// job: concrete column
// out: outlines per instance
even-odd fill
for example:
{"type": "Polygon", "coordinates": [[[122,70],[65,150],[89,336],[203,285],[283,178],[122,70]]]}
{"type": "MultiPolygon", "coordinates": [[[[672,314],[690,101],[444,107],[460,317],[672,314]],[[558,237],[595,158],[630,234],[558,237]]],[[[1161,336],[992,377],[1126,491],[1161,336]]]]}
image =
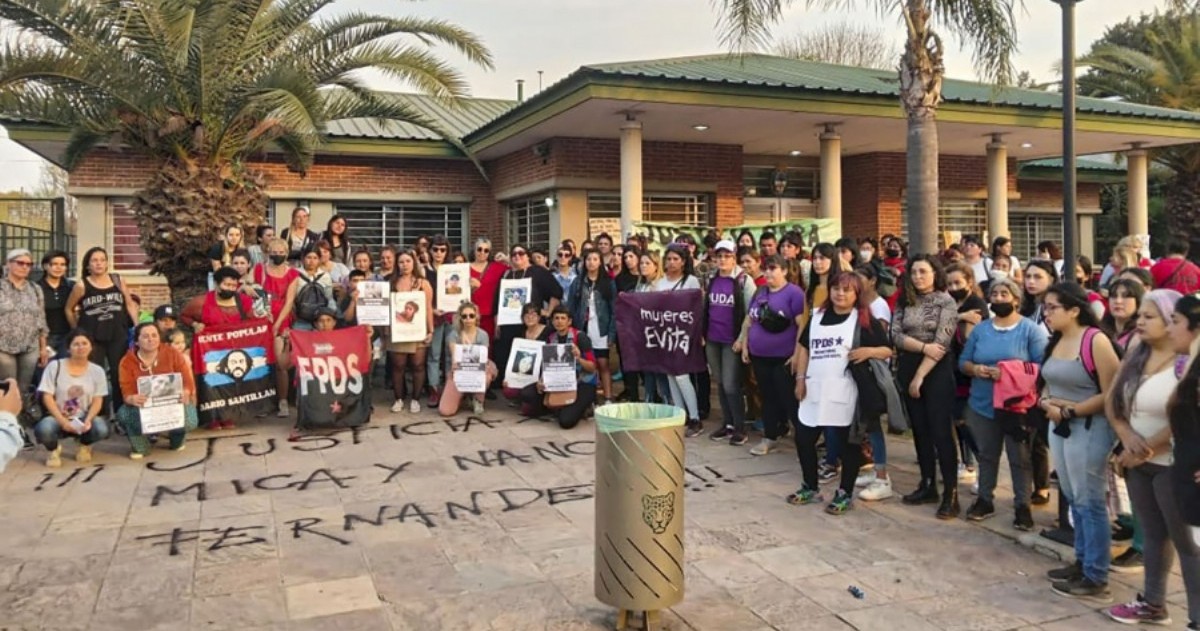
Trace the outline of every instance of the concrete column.
{"type": "Polygon", "coordinates": [[[818,214],[820,218],[834,219],[840,222],[842,217],[842,183],[841,160],[841,139],[833,124],[826,124],[820,138],[820,196],[818,214]]]}
{"type": "Polygon", "coordinates": [[[987,146],[987,217],[988,237],[989,241],[1001,236],[1009,236],[1008,217],[1008,187],[1007,154],[1006,145],[1001,141],[1001,137],[997,134],[987,146]]]}
{"type": "Polygon", "coordinates": [[[1130,235],[1149,235],[1148,212],[1148,160],[1146,150],[1140,149],[1136,143],[1133,149],[1126,152],[1127,162],[1127,200],[1128,230],[1130,235]]]}
{"type": "Polygon", "coordinates": [[[624,241],[625,237],[632,232],[633,224],[642,220],[643,208],[642,145],[642,123],[631,118],[623,122],[620,129],[620,175],[621,197],[621,231],[620,240],[624,241]]]}

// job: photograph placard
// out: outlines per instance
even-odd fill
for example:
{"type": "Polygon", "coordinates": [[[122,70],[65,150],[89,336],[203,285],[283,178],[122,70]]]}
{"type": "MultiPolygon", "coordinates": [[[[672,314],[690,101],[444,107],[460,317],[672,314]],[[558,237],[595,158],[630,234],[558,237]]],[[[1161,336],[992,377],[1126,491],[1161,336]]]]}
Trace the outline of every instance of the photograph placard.
{"type": "Polygon", "coordinates": [[[410,291],[408,292],[394,292],[390,294],[391,300],[391,341],[395,343],[404,342],[423,342],[429,332],[427,328],[427,309],[426,294],[422,291],[410,291]]]}
{"type": "Polygon", "coordinates": [[[183,402],[183,381],[181,373],[168,373],[138,377],[138,393],[147,397],[145,404],[141,408],[139,414],[143,435],[155,434],[184,428],[185,414],[183,402]]]}
{"type": "Polygon", "coordinates": [[[437,268],[436,309],[446,313],[451,313],[457,310],[461,303],[469,301],[471,296],[470,287],[470,269],[469,264],[446,264],[437,268]]]}
{"type": "Polygon", "coordinates": [[[370,326],[388,326],[390,322],[390,290],[389,283],[382,281],[360,281],[357,286],[358,292],[355,310],[357,323],[370,326]]]}
{"type": "Polygon", "coordinates": [[[459,392],[471,394],[485,392],[487,384],[486,372],[488,359],[488,348],[484,345],[457,344],[454,348],[455,352],[454,360],[455,366],[453,377],[455,386],[459,392]]]}
{"type": "Polygon", "coordinates": [[[506,370],[506,381],[508,387],[518,389],[537,382],[539,377],[542,359],[542,348],[545,342],[519,338],[513,340],[506,370]]]}
{"type": "Polygon", "coordinates": [[[576,360],[572,354],[572,344],[545,344],[542,349],[542,379],[545,392],[572,392],[577,390],[576,360]]]}
{"type": "Polygon", "coordinates": [[[532,298],[532,278],[523,278],[521,279],[505,279],[500,281],[500,297],[497,306],[497,324],[502,325],[521,324],[521,309],[532,298]]]}

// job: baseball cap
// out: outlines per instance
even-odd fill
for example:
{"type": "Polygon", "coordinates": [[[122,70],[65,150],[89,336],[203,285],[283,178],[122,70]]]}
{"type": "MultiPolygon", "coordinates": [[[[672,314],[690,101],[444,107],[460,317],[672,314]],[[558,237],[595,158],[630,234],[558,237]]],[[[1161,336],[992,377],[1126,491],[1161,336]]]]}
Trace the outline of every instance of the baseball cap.
{"type": "Polygon", "coordinates": [[[718,241],[713,248],[714,252],[723,250],[731,252],[736,252],[736,247],[733,241],[726,239],[718,241]]]}
{"type": "Polygon", "coordinates": [[[154,310],[154,320],[160,320],[166,318],[171,318],[178,319],[178,313],[172,305],[161,305],[154,310]]]}

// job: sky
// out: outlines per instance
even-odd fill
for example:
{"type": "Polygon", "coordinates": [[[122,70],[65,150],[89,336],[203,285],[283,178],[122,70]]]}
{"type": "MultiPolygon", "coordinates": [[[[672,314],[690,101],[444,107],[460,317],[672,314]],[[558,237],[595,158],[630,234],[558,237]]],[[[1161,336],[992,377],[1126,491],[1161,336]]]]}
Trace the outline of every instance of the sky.
{"type": "MultiPolygon", "coordinates": [[[[454,51],[440,47],[436,51],[462,71],[474,96],[516,98],[515,80],[524,78],[527,97],[538,91],[539,69],[546,88],[584,64],[639,60],[723,52],[715,27],[717,13],[710,0],[427,0],[413,3],[390,0],[343,0],[334,5],[335,11],[356,10],[394,15],[414,15],[447,20],[477,34],[492,51],[496,67],[490,71],[471,65],[454,51]]],[[[1019,51],[1015,65],[1043,81],[1057,80],[1051,68],[1061,56],[1061,8],[1051,0],[1027,0],[1018,16],[1019,51]]],[[[823,25],[845,21],[874,26],[894,35],[898,49],[903,32],[895,17],[868,10],[855,11],[810,9],[804,0],[797,0],[787,9],[783,21],[774,28],[778,36],[785,37],[823,25]]],[[[1155,0],[1086,0],[1077,5],[1077,49],[1082,52],[1110,26],[1138,13],[1152,11],[1163,3],[1155,0]]],[[[37,187],[41,167],[39,158],[6,138],[0,140],[0,190],[37,187]]],[[[947,76],[974,80],[970,51],[961,49],[957,41],[946,36],[947,76]]],[[[373,85],[381,89],[404,89],[382,78],[373,85]]],[[[875,3],[839,1],[838,5],[864,6],[875,3]]]]}

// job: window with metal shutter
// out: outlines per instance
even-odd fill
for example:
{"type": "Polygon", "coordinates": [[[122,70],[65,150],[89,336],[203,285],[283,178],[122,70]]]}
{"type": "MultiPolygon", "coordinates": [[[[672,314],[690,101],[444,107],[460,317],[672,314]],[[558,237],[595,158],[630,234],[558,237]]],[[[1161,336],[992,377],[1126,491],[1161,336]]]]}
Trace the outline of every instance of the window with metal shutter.
{"type": "MultiPolygon", "coordinates": [[[[938,234],[949,232],[955,232],[961,235],[982,235],[987,229],[986,200],[954,199],[942,199],[939,204],[938,215],[938,234]]],[[[908,236],[908,218],[906,200],[901,199],[901,235],[906,241],[910,240],[908,236]]],[[[847,235],[858,237],[865,235],[847,235]]]]}
{"type": "Polygon", "coordinates": [[[335,202],[336,213],[346,219],[347,229],[351,243],[358,247],[365,247],[376,257],[383,246],[390,245],[405,248],[412,247],[420,236],[445,235],[453,249],[465,249],[467,236],[466,215],[465,209],[460,206],[414,204],[389,204],[346,202],[335,202]]]}
{"type": "MultiPolygon", "coordinates": [[[[692,226],[709,226],[709,199],[707,194],[689,194],[653,193],[643,196],[643,217],[645,221],[669,223],[692,226]]],[[[619,218],[621,209],[620,192],[588,192],[588,218],[619,218]]]]}
{"type": "Polygon", "coordinates": [[[533,249],[541,249],[549,253],[551,249],[550,244],[550,209],[547,205],[545,197],[513,201],[508,203],[507,208],[508,236],[510,244],[520,244],[533,249]]]}
{"type": "Polygon", "coordinates": [[[1013,248],[1013,255],[1023,262],[1027,261],[1037,254],[1037,243],[1048,240],[1059,244],[1063,243],[1063,233],[1062,216],[1033,214],[1011,214],[1009,220],[1009,225],[1013,248]]]}

